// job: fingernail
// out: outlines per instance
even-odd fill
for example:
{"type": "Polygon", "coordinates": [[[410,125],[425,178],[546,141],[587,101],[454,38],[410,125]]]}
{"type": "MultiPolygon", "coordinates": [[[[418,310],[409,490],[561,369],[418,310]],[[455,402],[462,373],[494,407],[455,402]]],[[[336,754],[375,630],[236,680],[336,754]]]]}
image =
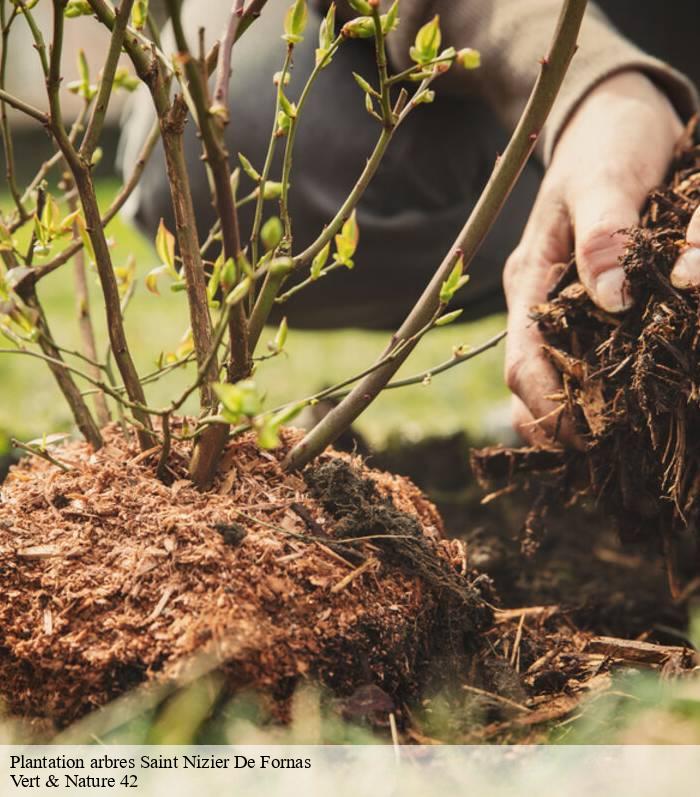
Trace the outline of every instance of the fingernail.
{"type": "Polygon", "coordinates": [[[671,274],[671,282],[674,287],[681,289],[700,286],[700,248],[688,247],[680,256],[676,262],[671,274]]]}
{"type": "Polygon", "coordinates": [[[632,304],[632,298],[623,268],[615,268],[600,274],[593,287],[593,293],[596,303],[604,310],[611,313],[618,313],[628,309],[632,304]]]}

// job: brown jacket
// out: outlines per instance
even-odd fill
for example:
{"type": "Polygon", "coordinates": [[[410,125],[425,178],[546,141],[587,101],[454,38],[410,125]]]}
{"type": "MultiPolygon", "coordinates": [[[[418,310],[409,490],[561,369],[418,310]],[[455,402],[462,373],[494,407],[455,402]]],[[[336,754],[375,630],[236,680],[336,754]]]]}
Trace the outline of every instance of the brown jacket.
{"type": "MultiPolygon", "coordinates": [[[[508,129],[513,128],[532,88],[538,69],[538,60],[546,53],[563,0],[400,0],[399,29],[387,40],[393,68],[399,70],[410,66],[408,53],[418,28],[436,14],[440,15],[444,46],[473,47],[481,52],[482,67],[472,72],[454,70],[435,85],[440,91],[481,95],[494,108],[508,129]]],[[[558,135],[578,103],[593,86],[614,73],[630,69],[642,70],[665,91],[682,117],[686,119],[697,109],[698,99],[693,85],[682,75],[663,62],[644,53],[616,31],[599,8],[589,2],[579,38],[579,46],[540,141],[540,153],[546,163],[549,159],[558,135]]],[[[346,19],[357,15],[345,0],[337,0],[339,18],[346,19]]],[[[328,0],[311,0],[321,9],[328,6],[328,0]]],[[[388,7],[390,0],[382,0],[382,8],[388,7]]]]}

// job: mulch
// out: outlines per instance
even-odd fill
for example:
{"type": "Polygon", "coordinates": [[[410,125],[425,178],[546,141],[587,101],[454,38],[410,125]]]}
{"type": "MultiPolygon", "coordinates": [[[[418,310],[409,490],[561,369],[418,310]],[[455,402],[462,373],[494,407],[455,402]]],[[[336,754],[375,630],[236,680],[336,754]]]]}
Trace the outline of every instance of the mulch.
{"type": "Polygon", "coordinates": [[[107,445],[95,454],[82,442],[71,442],[53,453],[72,468],[65,473],[42,459],[26,459],[12,469],[1,490],[0,518],[0,691],[11,713],[49,718],[61,727],[137,685],[175,680],[193,657],[208,656],[225,674],[228,694],[245,687],[269,694],[281,719],[298,681],[315,678],[343,696],[370,682],[397,699],[415,693],[452,585],[477,613],[458,623],[467,636],[489,619],[466,568],[466,555],[462,543],[441,539],[441,521],[433,505],[407,479],[373,471],[349,455],[325,455],[319,463],[355,476],[375,514],[365,527],[356,515],[351,528],[334,532],[341,519],[316,485],[316,499],[302,476],[283,472],[279,462],[297,433],[289,431],[279,452],[260,452],[250,434],[234,438],[226,453],[214,490],[200,494],[186,478],[186,446],[176,444],[168,464],[174,479],[168,486],[155,477],[157,452],[144,457],[114,426],[106,432],[107,445]],[[411,544],[449,586],[437,586],[432,573],[413,573],[400,536],[393,544],[386,541],[394,518],[408,523],[411,544]]]}

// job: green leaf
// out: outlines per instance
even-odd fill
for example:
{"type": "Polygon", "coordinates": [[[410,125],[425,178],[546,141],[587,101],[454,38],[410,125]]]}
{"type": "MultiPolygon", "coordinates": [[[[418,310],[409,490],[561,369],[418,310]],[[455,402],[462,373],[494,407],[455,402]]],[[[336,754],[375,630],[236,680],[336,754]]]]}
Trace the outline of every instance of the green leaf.
{"type": "Polygon", "coordinates": [[[481,64],[481,57],[479,51],[471,48],[462,48],[457,54],[457,61],[465,70],[470,70],[478,68],[481,64]]]}
{"type": "Polygon", "coordinates": [[[336,5],[332,2],[325,17],[322,21],[319,30],[319,46],[316,51],[316,62],[317,67],[324,59],[327,59],[325,63],[324,68],[333,60],[327,58],[335,38],[336,5]]]}
{"type": "Polygon", "coordinates": [[[416,63],[423,64],[431,61],[437,57],[442,40],[439,15],[435,15],[432,20],[421,27],[417,34],[414,46],[410,50],[410,56],[416,63]]]}
{"type": "Polygon", "coordinates": [[[227,294],[225,302],[227,306],[234,306],[244,299],[249,294],[252,283],[251,279],[246,276],[227,294]]]}
{"type": "Polygon", "coordinates": [[[275,249],[282,239],[283,233],[283,226],[281,221],[278,217],[274,216],[265,221],[260,233],[260,238],[266,250],[271,251],[275,249]]]}
{"type": "Polygon", "coordinates": [[[382,30],[385,36],[394,31],[398,26],[399,21],[398,14],[399,0],[395,0],[391,7],[385,15],[381,16],[381,22],[382,30]]]}
{"type": "Polygon", "coordinates": [[[41,217],[41,224],[49,235],[52,236],[59,231],[61,222],[60,219],[60,210],[58,204],[52,195],[48,195],[45,202],[41,217]]]}
{"type": "Polygon", "coordinates": [[[416,94],[412,101],[413,105],[425,104],[432,103],[435,98],[435,91],[428,89],[424,89],[424,90],[416,94]]]}
{"type": "Polygon", "coordinates": [[[209,278],[207,286],[207,293],[210,304],[214,300],[220,284],[222,267],[223,267],[223,255],[219,255],[213,266],[213,271],[209,278]]]}
{"type": "Polygon", "coordinates": [[[301,411],[307,406],[308,402],[304,400],[280,411],[271,417],[267,417],[263,419],[257,430],[258,434],[257,439],[258,445],[263,448],[270,449],[277,447],[280,443],[279,434],[279,430],[286,424],[298,416],[301,411]]]}
{"type": "Polygon", "coordinates": [[[138,31],[144,28],[146,24],[148,16],[148,10],[149,4],[148,0],[135,0],[132,10],[131,19],[132,24],[138,31]]]}
{"type": "MultiPolygon", "coordinates": [[[[75,18],[81,16],[92,15],[93,11],[89,3],[85,0],[69,0],[64,10],[64,16],[67,18],[75,18]]],[[[26,4],[30,7],[31,7],[31,4],[26,4]]]]}
{"type": "Polygon", "coordinates": [[[74,210],[73,212],[68,214],[64,219],[61,219],[61,223],[58,225],[59,230],[64,233],[69,232],[73,229],[73,225],[78,223],[78,217],[80,214],[80,210],[74,210]]]}
{"type": "Polygon", "coordinates": [[[173,235],[166,227],[162,218],[161,218],[155,241],[155,248],[161,263],[165,264],[174,278],[178,279],[178,274],[175,265],[175,239],[173,235]]]}
{"type": "Polygon", "coordinates": [[[283,112],[285,111],[280,110],[277,117],[277,125],[276,136],[285,136],[289,131],[291,125],[291,121],[289,117],[283,112]]]}
{"type": "Polygon", "coordinates": [[[364,78],[357,73],[353,71],[353,76],[355,80],[358,85],[366,94],[371,95],[378,98],[381,96],[364,78]]]}
{"type": "Polygon", "coordinates": [[[279,95],[280,105],[283,112],[291,119],[295,119],[297,114],[297,109],[296,105],[288,100],[283,91],[280,90],[279,95]]]}
{"type": "Polygon", "coordinates": [[[76,225],[86,254],[92,263],[96,263],[96,258],[91,239],[87,230],[85,222],[81,214],[76,217],[76,225]]]}
{"type": "Polygon", "coordinates": [[[350,21],[343,26],[340,33],[343,37],[352,39],[356,38],[361,39],[370,38],[375,35],[375,28],[374,19],[369,16],[362,16],[350,21]]]}
{"type": "Polygon", "coordinates": [[[290,44],[295,44],[303,41],[303,34],[307,24],[308,16],[308,12],[306,0],[296,0],[296,2],[289,8],[285,17],[284,26],[285,33],[282,38],[290,44]]]}
{"type": "Polygon", "coordinates": [[[271,419],[265,418],[257,429],[257,442],[260,448],[268,450],[269,449],[274,449],[280,445],[280,440],[278,432],[279,427],[272,424],[271,419]]]}
{"type": "Polygon", "coordinates": [[[160,295],[160,292],[158,288],[158,280],[160,276],[162,276],[168,272],[168,265],[161,265],[151,270],[146,276],[144,281],[147,289],[152,293],[156,295],[160,295]]]}
{"type": "Polygon", "coordinates": [[[255,182],[259,183],[261,179],[261,176],[246,157],[242,153],[238,152],[238,158],[245,173],[255,182]]]}
{"type": "Polygon", "coordinates": [[[264,186],[263,195],[264,200],[274,200],[281,197],[283,187],[281,182],[266,181],[264,186]]]}
{"type": "Polygon", "coordinates": [[[136,90],[140,84],[139,79],[133,75],[124,67],[120,67],[116,70],[113,84],[114,88],[123,89],[128,92],[132,92],[136,90]]]}
{"type": "Polygon", "coordinates": [[[464,263],[462,255],[460,256],[447,279],[442,284],[439,296],[440,302],[446,305],[451,301],[456,292],[468,282],[469,276],[463,274],[464,263]]]}
{"type": "MultiPolygon", "coordinates": [[[[115,267],[114,270],[118,285],[119,293],[121,297],[125,296],[131,287],[136,277],[136,261],[133,255],[129,254],[124,265],[115,267]]],[[[177,284],[184,285],[184,281],[177,284]]]]}
{"type": "Polygon", "coordinates": [[[188,328],[182,337],[174,353],[176,360],[181,360],[185,358],[194,351],[194,342],[192,329],[188,328]]]}
{"type": "Polygon", "coordinates": [[[331,242],[329,241],[317,255],[313,258],[310,269],[310,276],[312,280],[318,279],[321,275],[330,253],[331,242]]]}
{"type": "Polygon", "coordinates": [[[356,11],[362,15],[371,16],[372,14],[372,8],[370,4],[365,0],[348,0],[349,5],[356,11]]]}
{"type": "Polygon", "coordinates": [[[81,47],[78,52],[78,66],[80,79],[86,84],[89,84],[89,66],[84,51],[81,47]]]}
{"type": "Polygon", "coordinates": [[[282,351],[286,342],[288,334],[288,327],[287,318],[283,316],[274,339],[271,343],[269,347],[271,351],[278,353],[282,351]]]}
{"type": "Polygon", "coordinates": [[[437,319],[434,323],[435,327],[440,327],[445,326],[451,323],[459,317],[463,313],[463,309],[459,309],[443,315],[437,319]]]}
{"type": "Polygon", "coordinates": [[[253,380],[247,379],[234,384],[222,383],[213,384],[214,390],[224,409],[224,415],[229,422],[237,423],[244,417],[253,417],[261,412],[262,402],[256,386],[253,380]]]}
{"type": "Polygon", "coordinates": [[[371,95],[368,92],[365,96],[365,108],[368,113],[373,116],[377,115],[374,109],[374,103],[371,95]]]}
{"type": "Polygon", "coordinates": [[[336,249],[335,260],[336,262],[349,268],[353,268],[354,264],[352,258],[356,250],[359,240],[359,229],[356,219],[356,211],[353,212],[349,219],[345,222],[339,235],[335,236],[336,249]]]}
{"type": "Polygon", "coordinates": [[[222,287],[225,292],[228,292],[236,283],[238,274],[235,262],[233,258],[228,258],[222,265],[220,273],[220,282],[222,287]]]}
{"type": "Polygon", "coordinates": [[[238,272],[246,275],[253,278],[254,274],[254,269],[247,256],[246,251],[241,251],[237,258],[236,263],[238,268],[238,272]]]}
{"type": "Polygon", "coordinates": [[[230,179],[231,191],[235,199],[237,194],[240,180],[240,168],[238,167],[232,171],[230,179]]]}

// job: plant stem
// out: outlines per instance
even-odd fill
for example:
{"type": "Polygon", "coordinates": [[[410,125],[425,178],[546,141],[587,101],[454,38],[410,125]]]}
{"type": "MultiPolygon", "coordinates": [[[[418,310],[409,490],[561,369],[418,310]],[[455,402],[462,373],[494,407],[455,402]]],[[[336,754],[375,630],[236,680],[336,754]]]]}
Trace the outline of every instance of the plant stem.
{"type": "MultiPolygon", "coordinates": [[[[97,360],[97,351],[94,330],[90,308],[90,301],[87,283],[84,253],[82,249],[76,255],[74,260],[75,296],[79,330],[83,346],[85,358],[89,360],[88,364],[92,373],[93,378],[100,380],[102,375],[97,360]]],[[[97,392],[93,399],[98,423],[100,427],[106,426],[111,419],[104,392],[97,392]]],[[[72,213],[77,207],[77,203],[74,199],[67,203],[72,213]]],[[[74,238],[79,236],[77,225],[73,225],[73,232],[74,238]]]]}
{"type": "Polygon", "coordinates": [[[11,438],[11,444],[13,448],[24,451],[30,455],[43,459],[61,470],[68,473],[72,468],[54,457],[45,449],[26,444],[15,438],[11,438]]]}
{"type": "Polygon", "coordinates": [[[288,132],[283,161],[282,181],[282,194],[280,200],[280,215],[284,225],[284,237],[288,242],[291,249],[292,235],[292,226],[288,208],[289,204],[288,200],[291,178],[293,154],[299,119],[311,90],[317,78],[333,56],[342,42],[344,37],[338,36],[333,42],[325,55],[317,62],[306,83],[297,103],[297,114],[290,122],[290,127],[288,132]]]}
{"type": "Polygon", "coordinates": [[[390,85],[388,81],[387,58],[385,40],[378,6],[372,6],[372,15],[374,22],[376,57],[380,89],[382,114],[382,120],[386,129],[392,129],[395,125],[394,115],[391,107],[390,90],[390,85]]]}
{"type": "Polygon", "coordinates": [[[157,467],[157,476],[161,481],[165,481],[167,474],[167,469],[168,461],[171,449],[171,436],[170,415],[169,413],[162,416],[163,443],[157,467]]]}
{"type": "MultiPolygon", "coordinates": [[[[483,343],[472,349],[467,350],[461,353],[457,351],[451,358],[426,370],[408,377],[392,381],[385,386],[384,390],[394,389],[421,384],[426,380],[443,373],[476,357],[497,345],[506,337],[506,331],[501,331],[483,343]]],[[[345,397],[350,390],[327,393],[323,398],[337,399],[345,397]]]]}
{"type": "MultiPolygon", "coordinates": [[[[277,89],[272,128],[265,159],[258,187],[258,192],[250,240],[253,266],[257,267],[259,259],[259,238],[262,221],[265,185],[268,180],[276,147],[277,139],[276,133],[278,116],[281,108],[280,94],[283,90],[286,76],[290,68],[293,50],[293,46],[289,45],[287,49],[284,63],[281,72],[277,89]]],[[[256,344],[250,345],[249,341],[251,357],[256,344]]]]}
{"type": "Polygon", "coordinates": [[[48,124],[48,118],[46,114],[40,110],[9,93],[3,89],[0,89],[0,101],[9,105],[19,111],[33,118],[44,126],[48,124]]]}
{"type": "MultiPolygon", "coordinates": [[[[215,115],[211,113],[207,82],[206,67],[193,58],[190,52],[181,23],[178,0],[167,0],[171,15],[176,42],[179,50],[186,56],[185,69],[194,106],[198,127],[202,140],[208,170],[211,176],[214,189],[214,201],[221,224],[224,258],[238,261],[241,251],[238,217],[231,184],[231,174],[224,136],[225,125],[228,121],[228,80],[230,68],[226,69],[226,57],[219,61],[219,65],[226,73],[217,75],[217,84],[221,93],[221,113],[215,115]]],[[[241,302],[231,311],[229,333],[231,344],[231,359],[228,370],[228,381],[236,382],[250,375],[251,365],[248,353],[247,328],[244,306],[241,302]]],[[[238,4],[234,3],[224,39],[229,38],[230,43],[220,45],[219,52],[224,52],[228,48],[230,65],[230,51],[241,16],[238,12],[238,4]]]]}
{"type": "Polygon", "coordinates": [[[261,334],[274,305],[278,292],[291,271],[291,259],[287,268],[277,268],[268,270],[249,320],[249,343],[251,355],[253,355],[261,334]]]}
{"type": "Polygon", "coordinates": [[[103,127],[112,90],[115,75],[133,5],[134,0],[122,0],[117,10],[107,55],[102,71],[99,88],[89,121],[88,126],[80,147],[79,154],[84,160],[89,162],[93,154],[103,127]]]}
{"type": "MultiPolygon", "coordinates": [[[[21,220],[27,219],[28,213],[24,207],[16,179],[13,140],[7,113],[6,103],[2,102],[0,106],[0,126],[2,130],[2,134],[5,159],[5,171],[7,184],[21,220]]],[[[2,40],[2,51],[0,55],[0,90],[5,90],[10,29],[17,13],[16,9],[11,13],[9,22],[6,18],[5,0],[0,0],[0,21],[2,40]]]]}
{"type": "MultiPolygon", "coordinates": [[[[69,139],[63,123],[59,94],[61,61],[65,0],[53,0],[53,36],[50,54],[47,88],[50,112],[50,129],[70,169],[80,197],[86,228],[95,253],[96,265],[104,298],[108,330],[113,353],[129,397],[134,404],[146,406],[145,395],[129,350],[123,325],[118,288],[109,249],[104,232],[90,167],[80,156],[69,139]]],[[[147,431],[152,427],[148,414],[141,410],[134,410],[135,416],[142,428],[138,433],[140,447],[145,450],[153,446],[153,436],[147,431]]]]}
{"type": "MultiPolygon", "coordinates": [[[[241,252],[238,215],[231,185],[231,175],[223,131],[228,120],[228,81],[230,52],[235,36],[235,30],[241,18],[236,2],[232,8],[224,42],[219,49],[221,56],[219,66],[226,73],[218,75],[221,111],[215,115],[211,113],[207,81],[206,65],[192,57],[181,22],[179,0],[167,0],[177,47],[184,58],[185,70],[208,169],[214,189],[214,201],[221,224],[224,257],[237,263],[241,252]]],[[[226,426],[207,430],[197,442],[190,465],[190,474],[195,484],[202,488],[208,487],[213,479],[228,433],[226,426]]],[[[250,375],[251,363],[248,353],[247,324],[243,303],[238,303],[228,314],[231,357],[228,369],[228,379],[233,383],[250,375]]],[[[216,403],[210,384],[219,376],[215,356],[203,385],[209,399],[202,405],[211,411],[216,403]]],[[[206,348],[201,350],[203,357],[212,346],[211,329],[206,348]]],[[[204,282],[204,307],[208,306],[204,282]]],[[[197,257],[201,259],[197,240],[197,257]]]]}
{"type": "MultiPolygon", "coordinates": [[[[397,340],[406,340],[416,333],[434,313],[439,304],[440,288],[460,255],[468,266],[498,215],[528,159],[533,149],[558,92],[571,59],[575,53],[577,37],[587,0],[565,0],[548,55],[543,59],[539,74],[527,104],[505,151],[496,164],[493,173],[461,232],[416,304],[392,339],[389,348],[393,347],[397,340]]],[[[336,439],[382,391],[413,349],[414,344],[406,347],[399,357],[387,363],[362,380],[340,404],[336,407],[294,447],[283,464],[289,469],[302,468],[336,439]]]]}

